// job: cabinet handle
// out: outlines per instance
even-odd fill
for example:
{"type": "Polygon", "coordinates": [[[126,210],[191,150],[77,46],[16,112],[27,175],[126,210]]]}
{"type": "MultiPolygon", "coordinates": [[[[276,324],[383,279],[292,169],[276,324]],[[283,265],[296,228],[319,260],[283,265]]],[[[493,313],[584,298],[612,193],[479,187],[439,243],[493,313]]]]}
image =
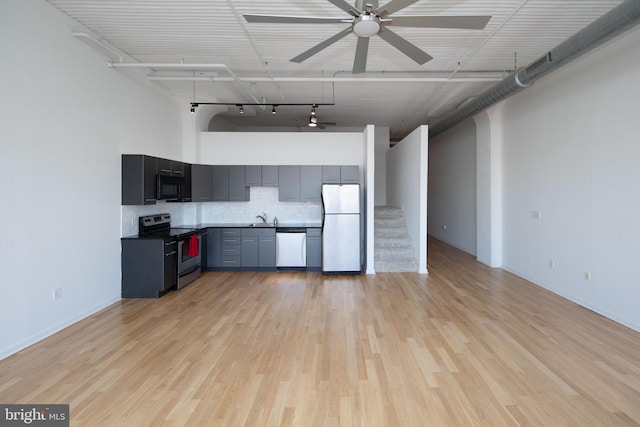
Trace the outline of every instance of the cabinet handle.
{"type": "Polygon", "coordinates": [[[172,173],[177,174],[183,174],[183,172],[181,171],[179,171],[175,170],[177,171],[172,171],[172,173]]]}
{"type": "Polygon", "coordinates": [[[145,201],[156,201],[156,199],[154,199],[148,198],[150,199],[145,199],[145,201]]]}
{"type": "Polygon", "coordinates": [[[172,173],[171,172],[171,170],[163,169],[159,170],[162,172],[172,173]]]}
{"type": "Polygon", "coordinates": [[[176,251],[173,251],[167,254],[165,254],[165,257],[168,257],[172,255],[176,254],[176,251]]]}
{"type": "Polygon", "coordinates": [[[175,242],[173,242],[165,243],[165,246],[169,246],[174,245],[178,242],[173,241],[175,242]]]}

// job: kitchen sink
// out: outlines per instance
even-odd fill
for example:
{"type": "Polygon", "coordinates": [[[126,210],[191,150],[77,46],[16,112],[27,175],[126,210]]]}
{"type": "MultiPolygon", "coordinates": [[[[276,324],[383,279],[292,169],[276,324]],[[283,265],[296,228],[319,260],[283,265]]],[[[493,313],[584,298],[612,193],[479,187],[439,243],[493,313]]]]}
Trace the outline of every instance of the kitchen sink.
{"type": "Polygon", "coordinates": [[[273,228],[274,226],[273,224],[265,223],[253,223],[248,225],[250,226],[248,227],[252,227],[269,228],[273,228]]]}

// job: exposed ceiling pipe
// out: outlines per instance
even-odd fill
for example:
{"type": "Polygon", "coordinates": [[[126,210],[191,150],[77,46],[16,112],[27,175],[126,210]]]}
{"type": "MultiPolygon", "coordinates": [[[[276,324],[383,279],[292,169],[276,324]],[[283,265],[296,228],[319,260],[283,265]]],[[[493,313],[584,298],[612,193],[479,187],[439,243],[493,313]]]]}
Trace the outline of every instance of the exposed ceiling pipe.
{"type": "MultiPolygon", "coordinates": [[[[368,78],[362,77],[239,77],[238,80],[244,82],[333,82],[342,83],[346,82],[393,83],[439,82],[449,82],[453,83],[458,82],[493,82],[502,80],[502,76],[472,77],[459,77],[451,79],[448,77],[413,77],[409,78],[393,77],[372,77],[368,78]]],[[[148,80],[156,81],[235,81],[232,77],[202,76],[193,77],[189,76],[164,76],[148,75],[148,80]]]]}
{"type": "Polygon", "coordinates": [[[113,48],[108,45],[101,40],[99,40],[92,36],[86,33],[82,32],[72,32],[70,36],[86,38],[106,50],[115,55],[119,59],[119,63],[123,63],[124,59],[122,55],[117,51],[113,48]]]}
{"type": "Polygon", "coordinates": [[[532,63],[511,73],[503,80],[482,93],[473,101],[445,118],[430,128],[430,137],[435,136],[464,120],[528,87],[538,79],[593,49],[636,25],[640,22],[640,0],[627,0],[622,3],[532,63]]]}
{"type": "Polygon", "coordinates": [[[169,69],[186,69],[191,70],[195,69],[202,70],[223,70],[231,76],[232,81],[235,81],[243,90],[256,104],[260,102],[242,83],[242,82],[234,72],[225,64],[196,64],[174,63],[123,63],[125,62],[119,63],[109,62],[108,65],[114,68],[139,68],[162,69],[160,68],[169,69]]]}

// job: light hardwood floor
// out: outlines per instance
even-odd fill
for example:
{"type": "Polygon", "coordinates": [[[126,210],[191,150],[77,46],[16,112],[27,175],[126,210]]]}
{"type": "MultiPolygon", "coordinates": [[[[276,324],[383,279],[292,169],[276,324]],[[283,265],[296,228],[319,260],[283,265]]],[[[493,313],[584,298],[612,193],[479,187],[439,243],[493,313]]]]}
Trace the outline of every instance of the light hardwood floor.
{"type": "Polygon", "coordinates": [[[591,312],[508,273],[476,263],[472,257],[434,240],[430,242],[428,277],[410,273],[385,273],[374,276],[324,276],[318,273],[206,273],[194,284],[156,300],[124,300],[0,362],[0,403],[70,403],[72,426],[255,426],[278,425],[327,426],[640,426],[640,334],[591,312]]]}

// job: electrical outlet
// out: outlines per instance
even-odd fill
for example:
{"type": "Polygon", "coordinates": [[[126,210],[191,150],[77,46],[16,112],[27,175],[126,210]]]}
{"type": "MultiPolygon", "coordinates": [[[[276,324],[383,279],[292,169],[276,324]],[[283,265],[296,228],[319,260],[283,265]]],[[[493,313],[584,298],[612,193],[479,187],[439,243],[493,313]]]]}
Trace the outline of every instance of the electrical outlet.
{"type": "Polygon", "coordinates": [[[131,218],[130,223],[131,227],[135,227],[135,219],[133,218],[131,218]]]}
{"type": "Polygon", "coordinates": [[[555,267],[555,261],[553,260],[549,260],[548,265],[550,269],[554,269],[555,267]]]}
{"type": "Polygon", "coordinates": [[[532,211],[531,214],[532,218],[538,220],[542,219],[541,218],[541,212],[539,211],[532,211]]]}
{"type": "Polygon", "coordinates": [[[62,288],[55,288],[53,291],[53,300],[58,300],[62,298],[62,288]]]}
{"type": "Polygon", "coordinates": [[[590,281],[591,279],[591,277],[590,272],[585,272],[584,275],[584,280],[586,281],[590,281]]]}
{"type": "Polygon", "coordinates": [[[443,230],[447,230],[447,225],[443,225],[443,230]]]}

